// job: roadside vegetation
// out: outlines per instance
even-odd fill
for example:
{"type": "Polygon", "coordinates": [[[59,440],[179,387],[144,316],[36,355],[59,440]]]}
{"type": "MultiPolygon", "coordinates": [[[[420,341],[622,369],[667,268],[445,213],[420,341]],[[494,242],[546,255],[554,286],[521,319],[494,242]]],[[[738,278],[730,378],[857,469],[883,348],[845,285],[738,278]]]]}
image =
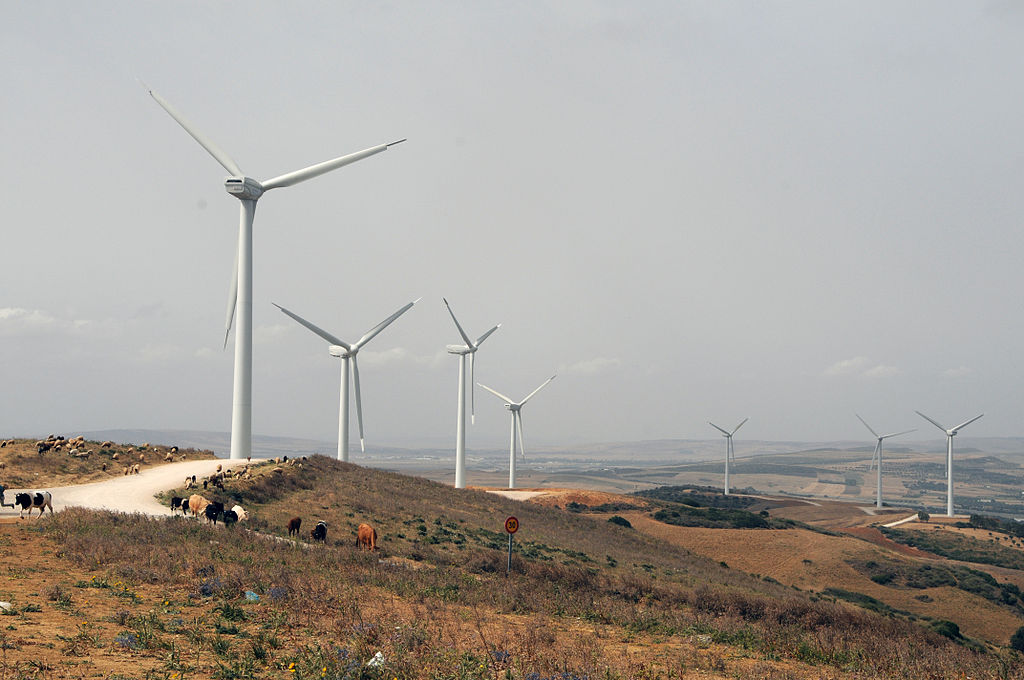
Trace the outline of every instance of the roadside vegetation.
{"type": "MultiPolygon", "coordinates": [[[[810,595],[733,570],[614,522],[334,461],[314,456],[280,469],[259,465],[251,480],[229,479],[219,498],[244,505],[252,517],[247,527],[215,528],[187,518],[161,519],[71,509],[23,528],[55,547],[55,557],[90,575],[67,584],[42,606],[75,606],[80,593],[96,592],[125,603],[116,634],[87,632],[82,648],[99,645],[144,659],[148,678],[469,678],[548,679],[739,677],[1021,677],[1024,667],[1017,652],[999,648],[977,649],[915,623],[810,595]],[[286,523],[301,515],[305,534],[320,519],[329,523],[326,545],[288,540],[286,523]],[[373,554],[355,550],[355,527],[366,520],[378,529],[382,551],[373,554]],[[509,514],[519,518],[510,575],[506,576],[507,538],[501,527],[509,514]]],[[[16,633],[3,634],[8,657],[32,653],[16,633]]],[[[15,629],[36,603],[14,602],[15,629]]]]}

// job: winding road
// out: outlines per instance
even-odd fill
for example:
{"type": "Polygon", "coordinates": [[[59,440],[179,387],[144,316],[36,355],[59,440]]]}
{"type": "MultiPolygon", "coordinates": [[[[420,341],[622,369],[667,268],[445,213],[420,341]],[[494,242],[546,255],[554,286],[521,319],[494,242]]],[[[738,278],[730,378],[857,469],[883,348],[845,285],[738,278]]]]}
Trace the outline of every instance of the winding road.
{"type": "MultiPolygon", "coordinates": [[[[5,500],[12,504],[16,493],[23,491],[49,491],[52,495],[54,510],[59,511],[67,507],[81,507],[160,516],[170,514],[169,507],[158,502],[154,497],[157,493],[178,487],[187,476],[195,475],[199,478],[213,473],[218,465],[228,468],[243,466],[248,462],[244,460],[214,459],[171,463],[146,469],[137,475],[121,476],[104,481],[72,486],[26,489],[11,488],[5,491],[5,500]]],[[[20,510],[5,507],[0,509],[0,518],[19,517],[20,510]]]]}

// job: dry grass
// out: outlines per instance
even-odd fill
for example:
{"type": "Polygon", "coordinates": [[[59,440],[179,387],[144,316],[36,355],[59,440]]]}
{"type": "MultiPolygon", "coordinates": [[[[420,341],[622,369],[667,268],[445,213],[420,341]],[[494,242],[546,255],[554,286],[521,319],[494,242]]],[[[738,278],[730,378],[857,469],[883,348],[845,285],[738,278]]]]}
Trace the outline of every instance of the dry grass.
{"type": "Polygon", "coordinates": [[[914,624],[815,598],[725,567],[669,543],[598,519],[314,457],[279,474],[262,467],[252,481],[231,480],[221,499],[242,504],[254,515],[250,526],[265,533],[217,529],[186,519],[152,519],[70,510],[21,531],[40,532],[59,549],[58,560],[134,591],[173,591],[188,625],[170,630],[168,617],[158,611],[151,650],[154,669],[208,677],[297,677],[505,678],[868,677],[945,678],[964,672],[975,678],[1023,677],[1018,655],[1004,650],[975,652],[914,624]],[[294,514],[303,515],[306,529],[322,518],[331,525],[325,547],[287,541],[285,523],[294,514]],[[354,529],[363,520],[376,525],[384,549],[376,555],[355,550],[354,529]],[[511,576],[506,578],[502,522],[513,513],[521,522],[511,576]],[[177,645],[179,672],[159,661],[169,645],[177,645]],[[244,601],[246,590],[261,596],[258,605],[244,601]],[[366,666],[379,651],[384,659],[380,667],[366,666]]]}

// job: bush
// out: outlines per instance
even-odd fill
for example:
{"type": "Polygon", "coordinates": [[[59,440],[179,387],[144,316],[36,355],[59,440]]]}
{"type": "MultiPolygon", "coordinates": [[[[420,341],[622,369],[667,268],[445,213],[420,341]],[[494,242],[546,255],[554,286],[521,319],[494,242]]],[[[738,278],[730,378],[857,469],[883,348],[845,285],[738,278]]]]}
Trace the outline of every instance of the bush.
{"type": "Polygon", "coordinates": [[[1010,647],[1015,650],[1024,652],[1024,626],[1022,626],[1014,633],[1010,640],[1010,647]]]}
{"type": "Polygon", "coordinates": [[[920,510],[917,514],[919,520],[923,522],[928,522],[930,519],[930,515],[924,510],[920,510]]]}
{"type": "Polygon", "coordinates": [[[631,523],[626,519],[618,515],[614,515],[608,519],[609,522],[615,524],[628,528],[632,528],[631,523]]]}

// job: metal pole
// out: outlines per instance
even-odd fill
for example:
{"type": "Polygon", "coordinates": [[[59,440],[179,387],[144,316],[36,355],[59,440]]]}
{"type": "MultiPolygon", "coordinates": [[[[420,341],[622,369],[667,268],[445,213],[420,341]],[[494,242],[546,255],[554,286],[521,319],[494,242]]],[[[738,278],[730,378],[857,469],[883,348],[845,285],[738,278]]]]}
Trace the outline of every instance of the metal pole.
{"type": "Polygon", "coordinates": [[[508,577],[510,573],[511,563],[512,550],[513,538],[513,534],[509,533],[509,540],[508,555],[506,575],[508,577]]]}

